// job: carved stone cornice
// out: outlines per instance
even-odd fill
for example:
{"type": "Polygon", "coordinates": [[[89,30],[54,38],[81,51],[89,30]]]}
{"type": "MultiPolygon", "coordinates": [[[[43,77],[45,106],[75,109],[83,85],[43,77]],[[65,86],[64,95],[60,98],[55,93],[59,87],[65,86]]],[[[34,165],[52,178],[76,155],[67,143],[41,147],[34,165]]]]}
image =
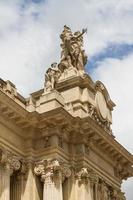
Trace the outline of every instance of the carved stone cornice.
{"type": "Polygon", "coordinates": [[[35,163],[34,172],[37,176],[41,176],[41,181],[45,182],[53,180],[55,180],[55,178],[59,178],[61,182],[62,181],[63,181],[70,176],[71,176],[71,170],[66,166],[62,163],[60,162],[56,159],[51,159],[53,160],[43,160],[39,162],[35,163]]]}
{"type": "Polygon", "coordinates": [[[124,178],[126,181],[127,178],[133,176],[133,172],[131,167],[129,166],[131,165],[126,165],[125,163],[125,165],[120,162],[116,162],[116,166],[114,168],[114,172],[115,176],[121,180],[121,182],[124,178]]]}

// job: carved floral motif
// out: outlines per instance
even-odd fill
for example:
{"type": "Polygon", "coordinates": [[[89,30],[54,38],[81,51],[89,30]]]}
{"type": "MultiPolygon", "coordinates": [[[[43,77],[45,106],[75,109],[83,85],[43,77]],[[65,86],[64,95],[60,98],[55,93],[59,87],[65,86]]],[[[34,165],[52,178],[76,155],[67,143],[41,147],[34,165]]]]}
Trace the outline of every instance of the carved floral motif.
{"type": "Polygon", "coordinates": [[[84,167],[80,169],[80,170],[76,175],[80,184],[81,183],[83,182],[81,181],[85,181],[87,184],[89,176],[88,169],[84,167]]]}
{"type": "Polygon", "coordinates": [[[46,180],[47,178],[49,182],[52,179],[53,180],[60,178],[62,182],[63,181],[70,176],[71,176],[71,170],[67,167],[65,166],[56,159],[52,159],[54,160],[42,160],[41,162],[37,162],[35,165],[34,172],[37,176],[41,176],[41,180],[44,181],[48,181],[46,180]]]}
{"type": "Polygon", "coordinates": [[[94,171],[84,167],[80,169],[76,175],[76,177],[77,177],[80,184],[83,182],[87,184],[89,180],[91,184],[93,184],[97,183],[99,179],[97,175],[94,171]]]}
{"type": "Polygon", "coordinates": [[[4,149],[0,149],[0,164],[2,164],[5,168],[10,170],[10,174],[12,175],[14,171],[19,171],[21,167],[21,163],[19,158],[18,157],[13,155],[9,152],[4,149]]]}
{"type": "Polygon", "coordinates": [[[119,190],[119,191],[113,188],[112,189],[110,195],[111,199],[114,200],[126,200],[124,193],[119,190]]]}

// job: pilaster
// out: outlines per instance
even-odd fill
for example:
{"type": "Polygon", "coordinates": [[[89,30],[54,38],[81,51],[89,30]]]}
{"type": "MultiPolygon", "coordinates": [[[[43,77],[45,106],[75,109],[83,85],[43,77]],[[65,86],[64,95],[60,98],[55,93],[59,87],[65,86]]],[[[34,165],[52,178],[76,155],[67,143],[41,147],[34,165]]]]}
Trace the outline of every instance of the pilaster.
{"type": "Polygon", "coordinates": [[[13,174],[11,177],[10,183],[11,185],[10,192],[11,192],[10,196],[10,200],[24,200],[24,192],[26,180],[27,167],[26,163],[22,161],[21,164],[21,168],[18,173],[13,174]]]}

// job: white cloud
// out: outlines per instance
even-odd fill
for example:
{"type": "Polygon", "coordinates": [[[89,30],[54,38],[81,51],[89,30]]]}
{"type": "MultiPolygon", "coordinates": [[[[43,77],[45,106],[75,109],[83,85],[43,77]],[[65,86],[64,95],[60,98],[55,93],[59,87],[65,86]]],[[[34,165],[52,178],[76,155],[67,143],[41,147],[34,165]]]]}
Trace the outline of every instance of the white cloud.
{"type": "MultiPolygon", "coordinates": [[[[85,48],[88,55],[89,56],[99,52],[111,42],[122,43],[133,43],[133,28],[132,24],[133,20],[133,0],[107,0],[66,0],[46,0],[36,4],[31,1],[19,0],[1,0],[0,3],[0,76],[4,79],[9,79],[14,82],[22,94],[27,95],[31,92],[38,89],[43,86],[44,70],[53,62],[58,61],[60,56],[59,35],[65,23],[75,31],[84,27],[88,27],[88,33],[85,37],[85,48]],[[23,2],[29,2],[27,4],[23,2]]],[[[133,113],[132,102],[133,102],[132,87],[133,83],[132,78],[132,65],[133,55],[131,55],[123,60],[113,59],[105,60],[99,66],[96,72],[99,79],[103,80],[107,86],[113,99],[117,103],[117,107],[114,112],[114,124],[113,129],[119,141],[127,148],[133,152],[133,147],[131,143],[133,139],[132,134],[133,129],[132,126],[133,113]]],[[[131,200],[131,193],[127,200],[131,200]]],[[[130,190],[129,187],[125,189],[130,190]]]]}
{"type": "MultiPolygon", "coordinates": [[[[118,141],[127,149],[131,152],[133,153],[133,127],[132,123],[133,117],[133,95],[132,91],[133,83],[133,64],[132,66],[133,58],[133,54],[130,55],[121,60],[117,59],[106,59],[100,63],[94,74],[95,78],[100,80],[103,81],[105,85],[106,85],[111,97],[117,105],[114,109],[113,114],[113,131],[117,141],[118,141]]],[[[133,190],[131,190],[131,189],[133,185],[133,179],[129,179],[131,180],[126,182],[123,185],[123,187],[124,191],[128,191],[127,194],[127,198],[128,200],[132,200],[133,194],[133,190]]]]}
{"type": "Polygon", "coordinates": [[[133,18],[132,9],[133,1],[131,0],[117,2],[114,0],[105,1],[107,0],[75,0],[71,1],[57,0],[41,1],[37,4],[30,1],[26,5],[25,1],[13,0],[15,1],[3,0],[0,3],[0,72],[3,79],[11,79],[17,86],[20,92],[27,95],[32,91],[38,89],[43,85],[43,72],[51,63],[59,60],[59,53],[60,49],[59,44],[59,35],[62,30],[64,24],[70,25],[73,31],[86,27],[88,28],[88,33],[85,37],[85,47],[88,55],[93,55],[105,47],[111,42],[121,43],[120,42],[133,43],[133,29],[132,22],[133,18]],[[30,81],[30,84],[26,86],[30,81]]]}
{"type": "Polygon", "coordinates": [[[133,54],[132,54],[121,60],[117,59],[106,59],[100,63],[98,67],[95,71],[95,78],[99,79],[103,81],[107,87],[110,93],[111,97],[115,102],[117,106],[114,108],[113,115],[113,126],[114,134],[117,133],[117,137],[120,138],[121,142],[127,148],[133,153],[133,144],[132,146],[133,136],[132,134],[133,130],[132,124],[133,114],[133,104],[132,106],[133,98],[132,88],[133,84],[133,76],[132,78],[133,70],[132,64],[133,58],[133,54]],[[128,141],[128,135],[131,135],[132,139],[132,140],[128,141]]]}

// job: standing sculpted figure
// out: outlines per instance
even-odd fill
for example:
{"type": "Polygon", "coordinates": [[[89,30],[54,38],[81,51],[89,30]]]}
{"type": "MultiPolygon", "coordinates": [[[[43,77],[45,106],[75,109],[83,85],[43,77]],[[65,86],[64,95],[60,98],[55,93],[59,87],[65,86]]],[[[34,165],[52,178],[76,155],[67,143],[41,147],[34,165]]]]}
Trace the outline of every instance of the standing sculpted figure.
{"type": "Polygon", "coordinates": [[[62,34],[61,33],[60,37],[62,41],[61,48],[62,48],[61,57],[61,62],[59,64],[59,68],[63,71],[69,68],[73,68],[77,69],[77,71],[81,74],[85,73],[84,72],[84,65],[85,65],[87,61],[87,57],[84,50],[82,49],[83,45],[83,34],[88,30],[83,28],[82,33],[78,31],[73,34],[70,28],[65,25],[62,34]]]}

